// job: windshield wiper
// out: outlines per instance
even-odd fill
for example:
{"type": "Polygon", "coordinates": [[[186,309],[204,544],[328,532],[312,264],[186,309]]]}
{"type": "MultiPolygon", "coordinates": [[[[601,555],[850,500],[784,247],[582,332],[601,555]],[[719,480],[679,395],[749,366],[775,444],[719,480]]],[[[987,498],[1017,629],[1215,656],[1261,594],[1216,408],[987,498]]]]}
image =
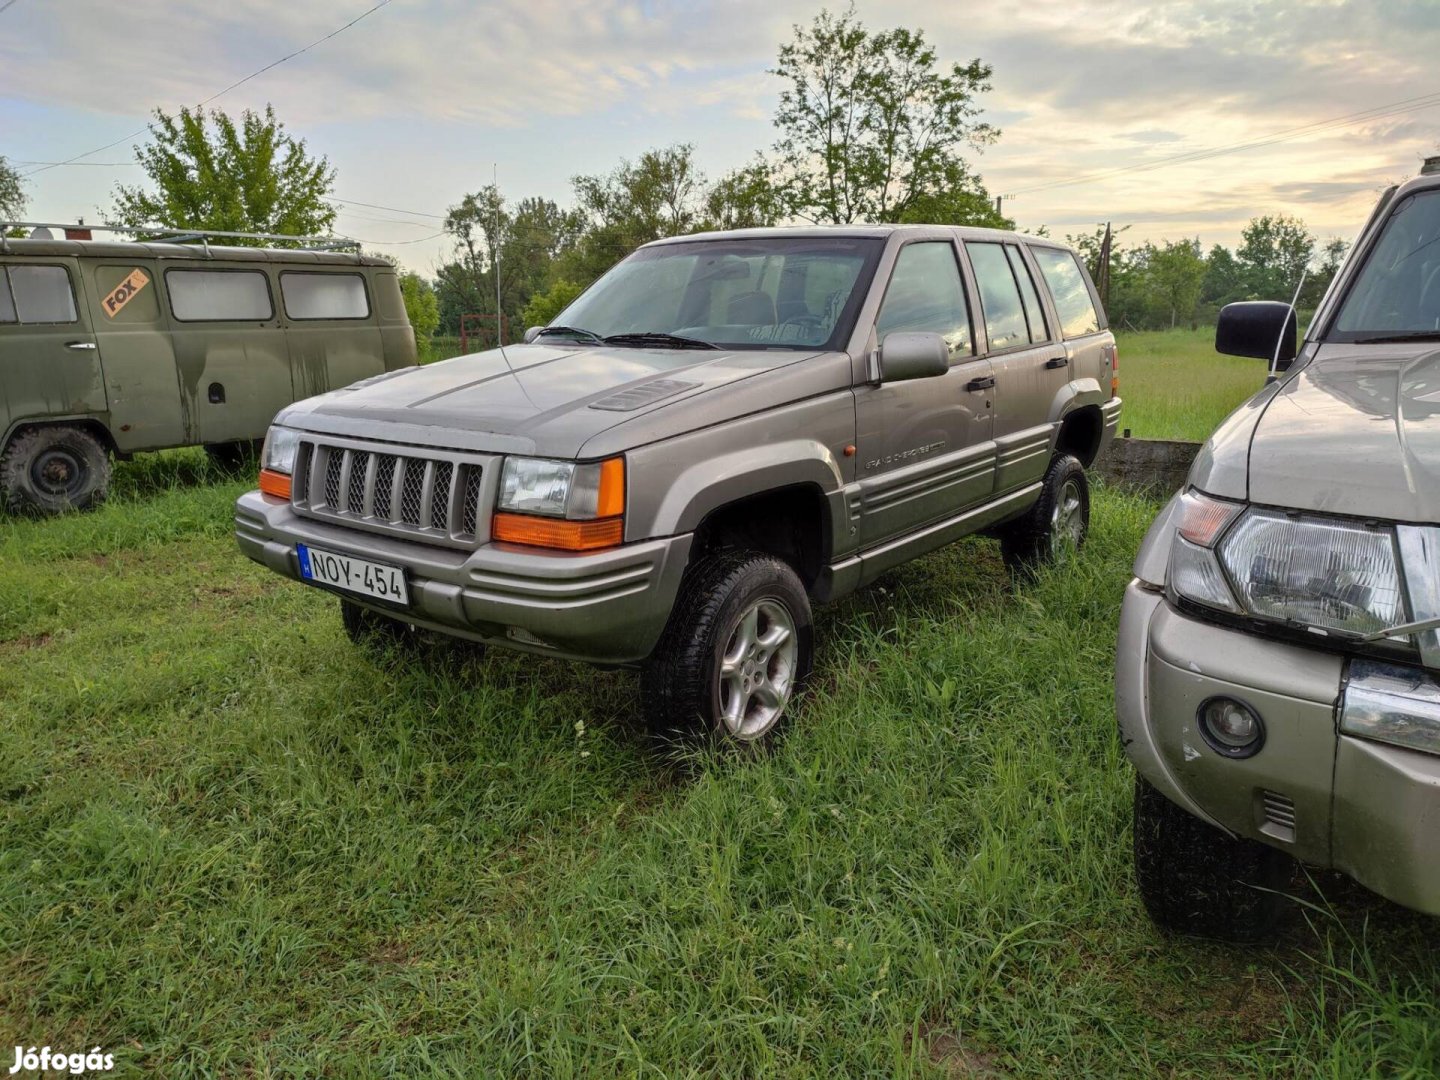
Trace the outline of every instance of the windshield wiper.
{"type": "Polygon", "coordinates": [[[662,332],[643,332],[625,333],[610,335],[603,338],[603,343],[624,346],[645,346],[650,345],[677,348],[702,349],[712,350],[719,348],[712,343],[696,338],[662,332]]]}
{"type": "Polygon", "coordinates": [[[575,327],[560,325],[551,325],[543,328],[534,336],[538,338],[548,335],[564,335],[577,337],[596,344],[603,344],[607,339],[592,331],[575,327]]]}
{"type": "Polygon", "coordinates": [[[1390,638],[1407,636],[1440,628],[1440,617],[1420,621],[1392,626],[1360,637],[1359,642],[1368,643],[1390,638]]]}
{"type": "Polygon", "coordinates": [[[1353,343],[1358,344],[1400,343],[1411,342],[1440,341],[1440,330],[1419,330],[1415,331],[1398,332],[1393,334],[1368,336],[1354,339],[1353,343]]]}

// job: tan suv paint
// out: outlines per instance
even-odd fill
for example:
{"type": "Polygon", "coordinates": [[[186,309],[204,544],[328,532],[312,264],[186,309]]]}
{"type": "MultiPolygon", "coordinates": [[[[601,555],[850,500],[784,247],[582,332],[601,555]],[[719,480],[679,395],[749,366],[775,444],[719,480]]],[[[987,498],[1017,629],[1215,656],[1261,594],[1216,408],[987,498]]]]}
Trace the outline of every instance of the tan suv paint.
{"type": "Polygon", "coordinates": [[[1113,341],[1086,273],[1070,250],[1041,237],[920,225],[708,233],[647,245],[611,270],[547,328],[532,328],[527,343],[376,379],[283,410],[262,459],[271,493],[250,492],[237,503],[237,536],[243,553],[290,577],[325,585],[343,565],[342,610],[353,635],[402,639],[415,627],[542,654],[641,667],[646,714],[657,733],[688,729],[748,742],[771,734],[811,663],[810,603],[839,597],[898,564],[977,530],[995,530],[1014,566],[1047,557],[1053,543],[1083,541],[1089,502],[1084,472],[1117,427],[1113,341]],[[544,547],[606,536],[586,551],[544,547]],[[1000,255],[977,270],[974,247],[1000,255]]]}
{"type": "Polygon", "coordinates": [[[393,267],[380,259],[331,252],[100,241],[11,239],[0,252],[0,497],[21,510],[48,512],[89,505],[103,497],[109,455],[192,445],[226,448],[259,442],[278,409],[302,398],[415,363],[416,351],[393,267]],[[312,319],[287,309],[286,294],[293,275],[315,275],[325,283],[338,283],[350,308],[311,308],[312,319]],[[232,282],[236,307],[205,309],[232,282]]]}

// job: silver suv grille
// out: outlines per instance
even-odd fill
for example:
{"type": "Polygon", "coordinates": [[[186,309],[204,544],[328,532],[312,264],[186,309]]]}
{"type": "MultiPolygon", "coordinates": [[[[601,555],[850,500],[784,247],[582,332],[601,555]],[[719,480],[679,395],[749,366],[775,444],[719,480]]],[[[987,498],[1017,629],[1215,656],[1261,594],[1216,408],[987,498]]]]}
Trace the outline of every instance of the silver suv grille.
{"type": "Polygon", "coordinates": [[[483,492],[490,458],[419,448],[396,448],[320,437],[303,440],[296,458],[292,503],[301,515],[345,523],[350,526],[455,547],[471,548],[487,538],[488,520],[483,492]]]}

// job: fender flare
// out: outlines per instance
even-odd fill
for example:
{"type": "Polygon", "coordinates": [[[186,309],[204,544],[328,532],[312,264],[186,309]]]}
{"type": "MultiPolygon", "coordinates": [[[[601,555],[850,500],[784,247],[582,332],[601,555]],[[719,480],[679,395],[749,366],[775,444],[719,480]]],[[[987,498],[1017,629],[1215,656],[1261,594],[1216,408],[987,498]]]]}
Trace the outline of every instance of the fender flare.
{"type": "Polygon", "coordinates": [[[1051,423],[1056,424],[1056,432],[1066,417],[1077,409],[1092,405],[1100,407],[1109,399],[1109,395],[1095,378],[1081,378],[1066,383],[1055,395],[1051,402],[1048,415],[1051,423]]]}
{"type": "Polygon", "coordinates": [[[99,414],[89,413],[58,416],[52,415],[18,418],[11,423],[0,440],[1,453],[21,431],[25,429],[72,425],[80,425],[99,429],[111,453],[119,453],[117,445],[108,424],[99,414]]]}

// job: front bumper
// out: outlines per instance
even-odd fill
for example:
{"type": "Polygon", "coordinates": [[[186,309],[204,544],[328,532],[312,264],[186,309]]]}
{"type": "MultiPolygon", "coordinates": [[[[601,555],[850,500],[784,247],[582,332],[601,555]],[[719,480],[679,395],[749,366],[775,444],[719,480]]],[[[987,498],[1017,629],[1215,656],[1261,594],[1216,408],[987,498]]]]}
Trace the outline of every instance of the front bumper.
{"type": "Polygon", "coordinates": [[[494,542],[471,551],[455,550],[350,529],[297,515],[289,502],[253,491],[240,496],[235,509],[236,539],[243,554],[286,577],[302,581],[295,544],[309,544],[403,567],[410,585],[411,605],[402,611],[346,593],[346,598],[429,629],[519,650],[607,664],[637,663],[650,655],[669,617],[689,555],[691,534],[638,542],[595,553],[550,552],[494,542]]]}
{"type": "Polygon", "coordinates": [[[1132,580],[1122,607],[1116,678],[1117,717],[1124,749],[1139,773],[1176,804],[1228,832],[1270,844],[1312,864],[1341,870],[1371,889],[1410,908],[1440,915],[1440,804],[1440,757],[1338,733],[1338,724],[1350,663],[1345,657],[1272,640],[1189,617],[1172,607],[1162,595],[1132,580]],[[1266,728],[1265,746],[1251,758],[1233,759],[1214,752],[1198,732],[1197,713],[1205,699],[1222,695],[1242,700],[1261,716],[1266,728]]]}

